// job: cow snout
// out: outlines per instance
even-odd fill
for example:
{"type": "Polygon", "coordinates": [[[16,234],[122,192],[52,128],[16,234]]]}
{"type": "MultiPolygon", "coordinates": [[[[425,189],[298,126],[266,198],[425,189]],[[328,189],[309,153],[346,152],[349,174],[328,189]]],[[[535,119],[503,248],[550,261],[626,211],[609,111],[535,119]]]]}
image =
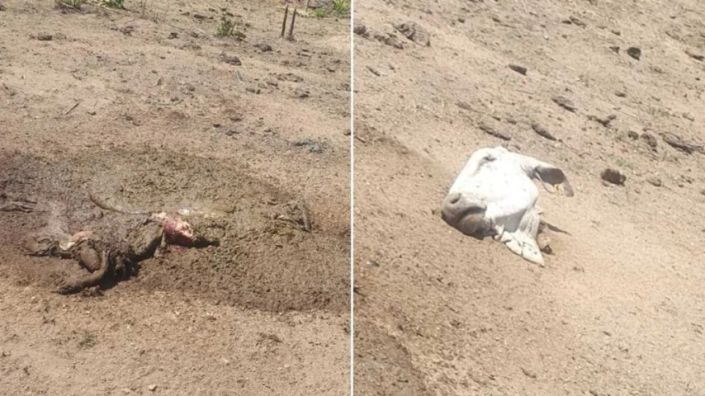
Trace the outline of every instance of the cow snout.
{"type": "Polygon", "coordinates": [[[469,198],[461,193],[455,192],[447,195],[443,202],[441,214],[441,218],[449,225],[457,229],[467,235],[479,238],[484,237],[488,229],[484,216],[486,206],[481,202],[469,198]]]}

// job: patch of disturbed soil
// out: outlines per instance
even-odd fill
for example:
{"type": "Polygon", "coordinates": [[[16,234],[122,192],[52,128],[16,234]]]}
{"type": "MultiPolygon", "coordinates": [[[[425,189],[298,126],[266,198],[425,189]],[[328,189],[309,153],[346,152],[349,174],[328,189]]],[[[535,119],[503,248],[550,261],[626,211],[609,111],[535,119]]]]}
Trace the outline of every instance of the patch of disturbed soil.
{"type": "MultiPolygon", "coordinates": [[[[204,158],[148,149],[139,153],[120,150],[108,152],[87,152],[77,157],[51,163],[23,155],[4,154],[0,160],[3,170],[0,180],[5,200],[37,202],[30,212],[18,211],[0,213],[3,223],[2,244],[20,248],[29,236],[53,223],[69,234],[113,226],[116,235],[126,235],[130,225],[144,220],[145,215],[120,213],[96,206],[89,196],[98,196],[117,207],[137,212],[155,213],[160,212],[185,213],[184,219],[192,219],[194,227],[220,244],[195,250],[175,249],[159,257],[142,262],[140,273],[132,286],[152,290],[173,290],[227,304],[276,311],[345,308],[346,245],[344,236],[321,233],[314,220],[304,219],[303,202],[248,174],[247,170],[236,163],[214,162],[204,158]],[[311,229],[306,231],[305,222],[311,222],[311,229]],[[130,163],[122,162],[129,156],[130,163]]],[[[73,266],[70,261],[50,258],[25,257],[19,261],[9,261],[23,283],[61,279],[57,273],[73,266]]]]}

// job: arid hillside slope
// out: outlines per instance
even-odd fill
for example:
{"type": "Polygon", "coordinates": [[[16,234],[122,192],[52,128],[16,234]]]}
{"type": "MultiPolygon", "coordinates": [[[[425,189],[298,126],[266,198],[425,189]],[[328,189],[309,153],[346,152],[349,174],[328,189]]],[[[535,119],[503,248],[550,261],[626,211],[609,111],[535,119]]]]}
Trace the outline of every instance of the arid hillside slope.
{"type": "Polygon", "coordinates": [[[705,222],[705,101],[705,6],[697,1],[555,1],[539,0],[483,1],[368,1],[356,3],[356,165],[356,376],[357,394],[696,395],[705,393],[705,222]],[[542,191],[539,200],[545,219],[569,233],[551,233],[553,255],[547,255],[545,269],[527,262],[492,240],[478,241],[461,235],[441,221],[437,211],[450,183],[475,148],[501,145],[557,165],[566,172],[577,194],[572,199],[542,191]],[[623,186],[602,182],[600,174],[607,168],[617,169],[627,177],[623,186]],[[536,133],[535,124],[552,135],[536,133]]]}

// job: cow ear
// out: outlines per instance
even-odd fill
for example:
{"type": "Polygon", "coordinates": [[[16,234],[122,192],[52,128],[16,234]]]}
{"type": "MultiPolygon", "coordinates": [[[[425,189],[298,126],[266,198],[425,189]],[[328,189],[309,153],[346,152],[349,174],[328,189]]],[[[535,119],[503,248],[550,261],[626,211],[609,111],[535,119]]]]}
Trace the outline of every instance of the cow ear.
{"type": "Polygon", "coordinates": [[[522,167],[530,177],[537,179],[543,183],[545,188],[547,183],[561,189],[566,196],[571,197],[575,194],[567,178],[562,170],[550,164],[522,155],[521,158],[522,167]]]}
{"type": "Polygon", "coordinates": [[[567,178],[562,170],[549,164],[542,163],[534,168],[535,177],[545,184],[547,183],[561,189],[566,196],[571,197],[575,194],[567,178]]]}

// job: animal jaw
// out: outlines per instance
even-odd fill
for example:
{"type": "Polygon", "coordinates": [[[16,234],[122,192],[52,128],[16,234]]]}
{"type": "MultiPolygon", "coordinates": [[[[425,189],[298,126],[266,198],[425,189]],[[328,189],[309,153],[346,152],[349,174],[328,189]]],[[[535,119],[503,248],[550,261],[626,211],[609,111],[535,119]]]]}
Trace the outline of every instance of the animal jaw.
{"type": "Polygon", "coordinates": [[[546,188],[547,184],[561,190],[568,196],[573,196],[573,190],[562,170],[552,165],[521,154],[511,152],[503,147],[477,149],[472,155],[454,182],[443,202],[441,217],[447,224],[465,234],[480,239],[489,236],[503,243],[514,253],[533,263],[543,265],[543,259],[537,239],[540,225],[540,212],[535,206],[538,196],[538,189],[533,180],[540,181],[546,188]]]}

